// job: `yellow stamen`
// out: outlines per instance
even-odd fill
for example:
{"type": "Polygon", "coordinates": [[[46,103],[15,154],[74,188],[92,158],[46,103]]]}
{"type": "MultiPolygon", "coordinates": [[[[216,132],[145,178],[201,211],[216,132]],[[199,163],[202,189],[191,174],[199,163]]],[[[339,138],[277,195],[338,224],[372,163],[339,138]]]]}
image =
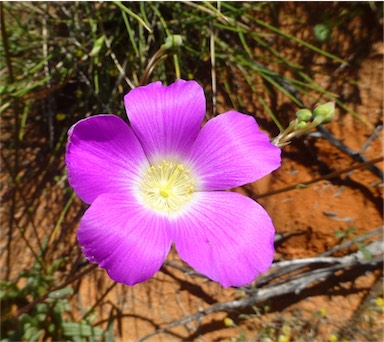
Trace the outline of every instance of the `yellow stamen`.
{"type": "Polygon", "coordinates": [[[159,212],[166,213],[170,213],[178,211],[184,204],[190,200],[191,196],[195,191],[194,186],[195,180],[190,175],[190,171],[182,166],[184,165],[171,162],[164,161],[156,166],[151,166],[145,174],[140,185],[141,192],[146,203],[152,208],[159,212]]]}

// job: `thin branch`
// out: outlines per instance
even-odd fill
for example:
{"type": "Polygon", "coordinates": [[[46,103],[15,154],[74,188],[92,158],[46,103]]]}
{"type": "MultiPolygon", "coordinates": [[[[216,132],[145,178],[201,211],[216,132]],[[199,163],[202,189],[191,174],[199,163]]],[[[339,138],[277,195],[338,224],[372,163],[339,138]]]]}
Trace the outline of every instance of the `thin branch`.
{"type": "Polygon", "coordinates": [[[83,320],[91,314],[95,309],[103,300],[118,283],[117,282],[113,282],[107,290],[105,290],[105,291],[101,297],[97,300],[95,302],[91,308],[87,310],[85,314],[83,315],[82,320],[83,320]]]}
{"type": "Polygon", "coordinates": [[[253,199],[257,199],[274,195],[292,190],[298,189],[323,180],[328,180],[357,169],[359,169],[371,166],[384,160],[384,155],[359,164],[337,171],[331,173],[327,175],[310,180],[310,181],[298,183],[294,185],[271,191],[257,195],[252,196],[253,199]]]}
{"type": "MultiPolygon", "coordinates": [[[[324,138],[341,151],[346,154],[354,160],[362,163],[367,162],[367,160],[361,153],[357,152],[354,151],[337,139],[329,130],[324,127],[320,125],[316,128],[321,134],[322,138],[324,138]]],[[[377,176],[382,179],[384,178],[384,174],[383,173],[380,169],[373,165],[368,165],[367,168],[369,170],[377,176]]]]}
{"type": "MultiPolygon", "coordinates": [[[[286,261],[278,262],[272,265],[271,270],[276,270],[273,272],[269,272],[262,276],[257,279],[254,285],[259,288],[271,282],[275,279],[280,278],[284,275],[300,270],[307,266],[310,266],[310,263],[306,265],[300,260],[307,260],[318,259],[332,255],[336,252],[349,247],[356,243],[366,240],[367,238],[384,232],[384,227],[380,227],[380,228],[351,240],[347,241],[328,250],[327,252],[319,254],[316,258],[301,259],[297,259],[290,261],[286,261]],[[279,264],[283,266],[285,262],[285,267],[279,267],[279,264]]],[[[254,289],[248,290],[247,288],[243,288],[245,292],[252,292],[254,289]]]]}
{"type": "Polygon", "coordinates": [[[384,226],[381,227],[376,229],[370,232],[364,234],[351,240],[345,242],[339,245],[337,245],[325,252],[319,255],[322,256],[326,256],[331,255],[338,251],[342,249],[348,248],[353,245],[359,242],[366,240],[366,239],[375,235],[380,234],[382,235],[384,232],[384,226]]]}
{"type": "Polygon", "coordinates": [[[138,339],[137,342],[143,341],[158,334],[166,332],[174,328],[192,322],[190,321],[199,320],[210,314],[223,311],[225,312],[242,309],[256,305],[269,299],[291,293],[297,294],[306,288],[316,283],[323,282],[337,271],[361,265],[375,265],[382,262],[382,254],[384,250],[384,241],[376,241],[366,247],[372,255],[381,255],[368,261],[365,257],[363,253],[359,251],[348,256],[337,258],[332,258],[337,264],[314,270],[309,271],[284,281],[283,283],[260,289],[255,289],[251,296],[236,300],[222,303],[217,303],[212,305],[206,309],[202,310],[178,320],[167,326],[159,329],[138,339]]]}
{"type": "Polygon", "coordinates": [[[107,46],[109,54],[119,72],[119,78],[123,78],[128,86],[132,89],[136,87],[135,86],[133,82],[127,77],[124,66],[122,67],[117,57],[112,48],[111,41],[107,36],[107,35],[103,28],[103,32],[105,36],[105,45],[107,46]]]}
{"type": "Polygon", "coordinates": [[[383,129],[383,125],[379,123],[372,133],[364,143],[361,147],[359,151],[359,154],[361,154],[365,152],[368,148],[371,143],[372,143],[374,139],[379,137],[379,132],[383,129]]]}

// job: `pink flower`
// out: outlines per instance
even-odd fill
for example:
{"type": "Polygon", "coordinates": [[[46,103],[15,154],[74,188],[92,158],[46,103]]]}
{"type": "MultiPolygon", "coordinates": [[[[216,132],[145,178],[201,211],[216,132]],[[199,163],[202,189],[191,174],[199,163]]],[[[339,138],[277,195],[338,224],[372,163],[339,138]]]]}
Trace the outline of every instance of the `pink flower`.
{"type": "Polygon", "coordinates": [[[80,121],[70,128],[66,157],[69,181],[79,197],[90,206],[82,218],[77,235],[80,244],[87,259],[105,269],[113,280],[129,285],[145,281],[151,277],[160,269],[173,243],[182,259],[198,271],[224,286],[241,286],[251,283],[256,276],[269,268],[273,259],[274,228],[270,218],[261,206],[246,196],[224,190],[254,181],[268,174],[280,166],[280,149],[270,143],[267,135],[259,131],[258,125],[252,117],[233,111],[226,112],[209,121],[201,128],[206,109],[206,103],[203,89],[194,81],[179,80],[167,87],[157,82],[130,91],[124,98],[126,109],[131,125],[127,125],[121,118],[113,115],[96,115],[80,121]]]}

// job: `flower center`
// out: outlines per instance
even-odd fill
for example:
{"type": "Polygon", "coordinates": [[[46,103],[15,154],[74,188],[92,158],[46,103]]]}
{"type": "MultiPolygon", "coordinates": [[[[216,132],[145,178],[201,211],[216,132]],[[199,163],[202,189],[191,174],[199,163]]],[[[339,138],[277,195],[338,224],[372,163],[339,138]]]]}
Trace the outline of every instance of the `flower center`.
{"type": "Polygon", "coordinates": [[[195,180],[190,175],[190,171],[184,168],[183,164],[179,164],[172,162],[164,161],[156,166],[151,166],[146,172],[140,185],[144,199],[148,205],[159,212],[168,213],[178,211],[185,203],[189,201],[193,192],[195,191],[194,186],[195,180]]]}

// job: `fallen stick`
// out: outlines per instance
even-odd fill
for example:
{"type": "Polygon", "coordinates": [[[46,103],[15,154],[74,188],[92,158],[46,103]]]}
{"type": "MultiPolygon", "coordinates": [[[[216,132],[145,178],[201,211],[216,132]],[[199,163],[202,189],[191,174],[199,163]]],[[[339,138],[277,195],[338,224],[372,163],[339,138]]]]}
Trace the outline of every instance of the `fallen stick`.
{"type": "MultiPolygon", "coordinates": [[[[371,242],[366,248],[373,257],[368,261],[363,252],[359,251],[346,256],[337,258],[329,257],[319,257],[317,261],[317,265],[327,265],[325,267],[305,272],[294,276],[271,286],[264,288],[255,288],[251,295],[244,298],[227,302],[214,304],[206,309],[202,310],[178,320],[167,326],[159,329],[138,339],[137,342],[141,342],[149,338],[195,320],[200,320],[205,316],[209,315],[216,312],[223,312],[238,310],[256,305],[272,298],[292,293],[297,294],[306,288],[316,283],[324,282],[337,271],[363,265],[374,266],[383,262],[384,244],[384,240],[371,242]]],[[[316,258],[301,259],[300,268],[305,269],[308,265],[313,265],[316,258]]],[[[290,262],[284,261],[280,263],[281,269],[288,266],[290,262]]],[[[292,260],[290,265],[296,264],[300,262],[296,260],[292,260]]],[[[277,263],[275,268],[279,268],[279,263],[277,263]]]]}

